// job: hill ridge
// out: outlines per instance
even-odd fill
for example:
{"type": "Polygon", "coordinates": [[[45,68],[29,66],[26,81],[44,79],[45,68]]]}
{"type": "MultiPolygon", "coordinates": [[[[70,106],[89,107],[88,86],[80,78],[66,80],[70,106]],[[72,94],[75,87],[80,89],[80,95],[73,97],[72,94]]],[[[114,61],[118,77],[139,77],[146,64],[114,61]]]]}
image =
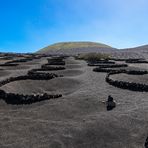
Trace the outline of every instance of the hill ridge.
{"type": "Polygon", "coordinates": [[[46,47],[39,50],[38,53],[54,52],[62,50],[66,50],[70,49],[69,50],[73,49],[84,48],[108,48],[112,49],[112,47],[108,45],[102,43],[87,41],[77,41],[79,42],[73,41],[75,42],[69,41],[71,42],[60,42],[52,44],[46,47]]]}

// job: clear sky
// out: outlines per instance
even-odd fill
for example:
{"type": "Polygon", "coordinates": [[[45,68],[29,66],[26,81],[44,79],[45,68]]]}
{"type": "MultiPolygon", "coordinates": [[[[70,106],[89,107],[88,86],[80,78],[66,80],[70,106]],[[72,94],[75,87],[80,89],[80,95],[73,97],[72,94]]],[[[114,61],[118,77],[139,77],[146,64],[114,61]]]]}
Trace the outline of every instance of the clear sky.
{"type": "Polygon", "coordinates": [[[140,45],[148,44],[148,0],[0,0],[0,52],[6,51],[13,52],[33,52],[39,49],[56,42],[69,41],[89,41],[100,42],[105,43],[117,48],[121,48],[132,47],[140,45]]]}

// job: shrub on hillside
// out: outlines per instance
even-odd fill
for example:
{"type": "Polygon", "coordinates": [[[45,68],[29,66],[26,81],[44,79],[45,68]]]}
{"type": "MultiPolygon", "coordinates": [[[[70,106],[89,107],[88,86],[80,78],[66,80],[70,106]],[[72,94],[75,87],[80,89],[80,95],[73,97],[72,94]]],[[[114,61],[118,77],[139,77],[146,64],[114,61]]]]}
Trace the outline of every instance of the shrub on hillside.
{"type": "Polygon", "coordinates": [[[85,60],[91,62],[93,62],[103,60],[109,60],[110,56],[108,54],[98,53],[88,53],[86,54],[79,54],[77,57],[77,59],[80,59],[85,60]]]}

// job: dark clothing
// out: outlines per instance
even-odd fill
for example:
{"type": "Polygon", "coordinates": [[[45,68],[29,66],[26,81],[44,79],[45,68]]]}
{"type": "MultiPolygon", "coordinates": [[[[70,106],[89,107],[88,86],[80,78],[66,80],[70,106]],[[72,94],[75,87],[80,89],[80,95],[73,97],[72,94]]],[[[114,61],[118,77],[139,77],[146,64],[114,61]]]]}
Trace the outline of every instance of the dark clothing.
{"type": "Polygon", "coordinates": [[[108,101],[113,101],[113,97],[109,96],[108,97],[108,101]]]}
{"type": "Polygon", "coordinates": [[[109,94],[108,99],[106,103],[106,106],[108,111],[111,110],[116,107],[116,103],[113,101],[113,96],[112,98],[109,94]]]}
{"type": "Polygon", "coordinates": [[[111,110],[116,107],[116,103],[112,101],[107,101],[107,109],[108,111],[111,110]]]}

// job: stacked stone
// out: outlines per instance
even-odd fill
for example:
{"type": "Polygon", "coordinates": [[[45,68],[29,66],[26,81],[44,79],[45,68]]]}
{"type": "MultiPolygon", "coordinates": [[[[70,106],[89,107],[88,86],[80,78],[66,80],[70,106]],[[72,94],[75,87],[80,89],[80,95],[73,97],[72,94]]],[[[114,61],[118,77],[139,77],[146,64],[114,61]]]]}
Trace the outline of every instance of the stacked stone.
{"type": "Polygon", "coordinates": [[[144,59],[128,59],[124,62],[129,63],[146,63],[147,65],[148,62],[148,61],[147,61],[144,59]]]}
{"type": "Polygon", "coordinates": [[[148,71],[140,71],[136,70],[138,71],[134,70],[127,70],[126,72],[127,74],[136,75],[143,75],[148,74],[148,71]]]}
{"type": "Polygon", "coordinates": [[[122,58],[110,58],[110,60],[117,61],[126,61],[128,59],[122,58]]]}
{"type": "Polygon", "coordinates": [[[99,64],[98,67],[94,68],[93,71],[96,72],[105,72],[109,73],[110,72],[123,71],[124,73],[124,69],[114,69],[112,68],[117,68],[128,67],[128,65],[126,64],[99,64]]]}
{"type": "Polygon", "coordinates": [[[49,64],[45,64],[41,66],[41,70],[45,71],[48,70],[46,71],[55,70],[64,70],[66,68],[62,66],[57,66],[59,67],[55,66],[57,67],[51,66],[49,64]]]}
{"type": "Polygon", "coordinates": [[[115,62],[106,60],[97,60],[99,61],[92,62],[88,61],[88,66],[99,66],[101,64],[108,64],[106,65],[111,64],[115,64],[115,62]]]}
{"type": "MultiPolygon", "coordinates": [[[[4,100],[8,104],[12,104],[16,105],[23,104],[29,104],[45,100],[47,100],[62,97],[62,95],[61,94],[51,95],[44,93],[45,94],[35,95],[37,94],[31,95],[26,95],[20,94],[8,93],[2,90],[0,90],[0,98],[4,100]]],[[[47,73],[39,72],[39,71],[54,70],[52,69],[57,70],[62,70],[66,68],[64,67],[52,67],[48,64],[45,66],[43,66],[39,69],[33,69],[29,71],[27,75],[19,76],[15,77],[11,77],[0,82],[0,87],[11,82],[22,80],[28,80],[26,79],[37,80],[49,80],[58,77],[58,75],[53,73],[47,73]]],[[[15,63],[11,62],[6,64],[10,65],[15,63]]],[[[58,61],[61,65],[61,60],[59,60],[58,61]]],[[[21,62],[24,62],[26,60],[21,60],[21,62]]],[[[19,62],[18,60],[17,62],[19,62]]],[[[64,62],[63,60],[62,62],[64,62]]]]}
{"type": "Polygon", "coordinates": [[[12,63],[3,63],[5,64],[0,64],[0,66],[4,67],[7,66],[18,66],[20,64],[12,63]]]}
{"type": "Polygon", "coordinates": [[[28,74],[28,78],[26,79],[37,80],[48,80],[58,77],[58,75],[53,73],[42,73],[36,72],[38,73],[28,74]]]}
{"type": "Polygon", "coordinates": [[[45,93],[46,94],[42,94],[38,95],[40,94],[35,95],[37,94],[31,95],[16,94],[12,93],[6,93],[5,91],[1,90],[0,91],[0,98],[1,98],[8,104],[16,105],[27,104],[31,104],[36,102],[40,102],[40,101],[53,99],[58,98],[63,96],[60,94],[53,95],[49,95],[45,93]]]}
{"type": "MultiPolygon", "coordinates": [[[[49,95],[45,93],[46,94],[37,95],[33,94],[35,95],[26,95],[10,93],[6,93],[5,91],[1,90],[0,91],[0,98],[4,100],[5,100],[6,103],[11,104],[17,104],[15,105],[24,104],[29,104],[41,101],[46,100],[62,97],[62,95],[61,94],[53,95],[49,95]]],[[[58,75],[50,73],[51,74],[47,73],[35,73],[37,74],[23,75],[25,76],[11,77],[9,78],[0,82],[0,87],[11,82],[22,80],[28,80],[26,79],[37,80],[49,80],[53,78],[58,77],[58,75]]]]}
{"type": "Polygon", "coordinates": [[[63,57],[54,57],[46,59],[48,60],[48,65],[65,65],[65,61],[63,61],[63,57]]]}
{"type": "Polygon", "coordinates": [[[93,71],[96,72],[102,72],[113,73],[118,71],[123,72],[126,70],[122,69],[118,69],[106,68],[102,68],[96,67],[98,68],[94,68],[93,71]]]}
{"type": "MultiPolygon", "coordinates": [[[[18,56],[23,57],[21,56],[26,58],[21,59],[13,60],[7,62],[3,64],[0,64],[0,66],[4,67],[5,66],[18,66],[19,64],[17,63],[21,63],[31,61],[34,59],[39,59],[45,56],[43,55],[30,55],[30,57],[28,57],[22,56],[24,55],[16,55],[16,57],[20,57],[18,56]]],[[[3,57],[6,59],[9,58],[7,59],[11,59],[14,57],[8,56],[10,57],[5,57],[7,58],[3,57]]]]}
{"type": "Polygon", "coordinates": [[[98,64],[98,68],[117,68],[124,67],[128,67],[128,65],[126,64],[98,64]]]}
{"type": "Polygon", "coordinates": [[[135,91],[144,91],[148,92],[148,85],[144,84],[136,83],[132,82],[128,82],[113,80],[110,78],[110,74],[111,75],[117,74],[124,73],[132,75],[141,75],[148,74],[148,71],[133,70],[119,69],[115,69],[113,68],[126,67],[129,65],[125,64],[100,64],[99,67],[94,68],[93,71],[98,72],[106,72],[108,73],[106,77],[106,82],[113,86],[125,89],[127,89],[135,91]]]}
{"type": "MultiPolygon", "coordinates": [[[[114,80],[110,78],[110,75],[122,73],[124,72],[114,72],[112,73],[108,73],[106,77],[106,82],[109,83],[109,84],[119,88],[126,89],[134,91],[143,91],[148,92],[148,85],[144,84],[137,83],[131,82],[120,81],[114,80]]],[[[139,74],[139,70],[137,73],[139,74]]],[[[134,75],[136,73],[135,71],[134,75]]]]}
{"type": "Polygon", "coordinates": [[[17,63],[27,62],[33,60],[32,58],[25,58],[23,59],[14,60],[7,62],[6,63],[6,64],[17,63]]]}

